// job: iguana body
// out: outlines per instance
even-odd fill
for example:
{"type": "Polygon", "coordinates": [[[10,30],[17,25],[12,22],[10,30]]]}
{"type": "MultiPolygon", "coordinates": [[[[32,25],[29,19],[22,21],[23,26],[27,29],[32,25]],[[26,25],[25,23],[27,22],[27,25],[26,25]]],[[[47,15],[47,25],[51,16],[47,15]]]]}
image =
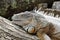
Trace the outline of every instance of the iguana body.
{"type": "MultiPolygon", "coordinates": [[[[40,40],[51,40],[49,36],[51,36],[52,39],[53,35],[55,33],[55,30],[57,32],[59,31],[60,32],[60,30],[56,29],[56,26],[57,28],[60,28],[58,24],[55,25],[54,22],[56,23],[56,21],[59,23],[60,23],[58,18],[58,20],[55,20],[55,18],[54,19],[55,21],[53,22],[53,21],[49,21],[53,19],[49,17],[47,15],[43,14],[44,12],[42,13],[41,11],[39,12],[39,11],[35,11],[35,12],[23,12],[19,14],[16,14],[12,18],[14,24],[21,25],[24,30],[27,31],[28,33],[36,34],[40,38],[40,40]],[[45,34],[48,34],[48,35],[45,34]],[[48,36],[48,35],[50,35],[48,36]],[[58,26],[58,27],[57,26],[58,26]],[[57,31],[56,30],[57,30],[57,31]],[[47,38],[46,38],[47,37],[47,38]],[[47,39],[48,38],[48,39],[47,39]]],[[[60,40],[60,38],[57,37],[60,40]]]]}
{"type": "MultiPolygon", "coordinates": [[[[37,12],[38,14],[43,15],[48,22],[53,23],[51,24],[53,28],[50,32],[49,30],[50,34],[52,33],[52,35],[49,35],[53,38],[55,38],[52,40],[60,40],[60,36],[59,38],[60,34],[60,20],[59,15],[56,17],[54,17],[53,12],[52,14],[53,16],[49,15],[51,13],[47,14],[49,13],[44,13],[43,10],[41,14],[38,10],[37,12]],[[58,17],[58,18],[57,19],[57,17],[58,17]]],[[[50,27],[51,27],[51,26],[50,25],[50,27]]]]}

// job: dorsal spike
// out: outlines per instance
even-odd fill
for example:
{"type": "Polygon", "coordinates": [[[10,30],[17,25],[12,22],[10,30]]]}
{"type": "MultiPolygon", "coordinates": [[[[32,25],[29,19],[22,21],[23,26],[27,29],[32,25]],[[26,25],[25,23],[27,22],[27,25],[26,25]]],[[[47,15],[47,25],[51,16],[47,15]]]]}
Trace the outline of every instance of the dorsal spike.
{"type": "Polygon", "coordinates": [[[35,12],[36,14],[37,10],[37,8],[36,6],[33,10],[33,12],[35,12]]]}
{"type": "Polygon", "coordinates": [[[60,17],[59,18],[60,20],[60,17]]]}
{"type": "Polygon", "coordinates": [[[51,16],[51,13],[49,13],[48,16],[51,16]]]}
{"type": "Polygon", "coordinates": [[[41,7],[37,10],[38,12],[42,10],[42,7],[41,7]]]}
{"type": "Polygon", "coordinates": [[[43,13],[46,15],[49,13],[47,12],[43,13]]]}
{"type": "Polygon", "coordinates": [[[49,17],[50,16],[53,16],[54,18],[54,13],[50,13],[49,17]]]}
{"type": "Polygon", "coordinates": [[[54,17],[54,13],[52,13],[53,18],[54,17]]]}
{"type": "Polygon", "coordinates": [[[58,13],[55,17],[58,18],[59,18],[59,17],[58,13]]]}

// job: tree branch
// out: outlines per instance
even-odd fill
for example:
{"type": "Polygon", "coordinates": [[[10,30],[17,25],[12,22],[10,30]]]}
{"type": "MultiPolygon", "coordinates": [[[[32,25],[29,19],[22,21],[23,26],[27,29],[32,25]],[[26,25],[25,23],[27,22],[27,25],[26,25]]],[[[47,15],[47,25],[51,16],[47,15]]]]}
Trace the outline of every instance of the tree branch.
{"type": "MultiPolygon", "coordinates": [[[[39,40],[40,39],[33,35],[27,34],[24,30],[22,30],[22,28],[19,27],[19,26],[12,24],[12,22],[2,17],[0,17],[0,31],[2,31],[3,33],[0,32],[0,34],[5,34],[7,36],[8,36],[7,39],[12,39],[13,38],[13,40],[15,39],[15,40],[39,40]],[[10,38],[10,35],[12,35],[10,38]],[[9,34],[9,35],[8,34],[9,34]],[[12,36],[13,36],[13,37],[12,36]]],[[[1,36],[2,38],[0,38],[0,39],[2,39],[2,40],[4,39],[6,40],[5,38],[6,38],[6,37],[4,37],[4,35],[3,35],[3,37],[1,36]],[[3,38],[3,39],[2,38],[3,38]]]]}

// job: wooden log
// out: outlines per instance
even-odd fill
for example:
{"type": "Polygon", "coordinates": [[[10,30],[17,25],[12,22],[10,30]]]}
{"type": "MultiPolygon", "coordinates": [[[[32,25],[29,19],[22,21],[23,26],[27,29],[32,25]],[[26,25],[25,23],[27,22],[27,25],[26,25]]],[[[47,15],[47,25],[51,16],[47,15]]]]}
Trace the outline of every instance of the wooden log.
{"type": "Polygon", "coordinates": [[[34,35],[31,35],[27,33],[23,30],[21,30],[23,29],[18,26],[13,24],[12,23],[12,22],[2,17],[0,17],[0,40],[39,40],[39,38],[34,35]]]}

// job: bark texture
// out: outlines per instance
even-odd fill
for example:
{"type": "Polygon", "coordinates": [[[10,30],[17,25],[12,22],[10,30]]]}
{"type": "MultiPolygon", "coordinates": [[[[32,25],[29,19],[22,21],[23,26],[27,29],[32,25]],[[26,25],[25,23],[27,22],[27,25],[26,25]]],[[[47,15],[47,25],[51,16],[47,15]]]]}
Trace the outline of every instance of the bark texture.
{"type": "Polygon", "coordinates": [[[0,40],[38,40],[40,39],[36,37],[36,36],[28,34],[23,30],[22,31],[22,27],[21,29],[20,27],[13,24],[12,23],[12,22],[2,17],[0,17],[0,40]]]}

